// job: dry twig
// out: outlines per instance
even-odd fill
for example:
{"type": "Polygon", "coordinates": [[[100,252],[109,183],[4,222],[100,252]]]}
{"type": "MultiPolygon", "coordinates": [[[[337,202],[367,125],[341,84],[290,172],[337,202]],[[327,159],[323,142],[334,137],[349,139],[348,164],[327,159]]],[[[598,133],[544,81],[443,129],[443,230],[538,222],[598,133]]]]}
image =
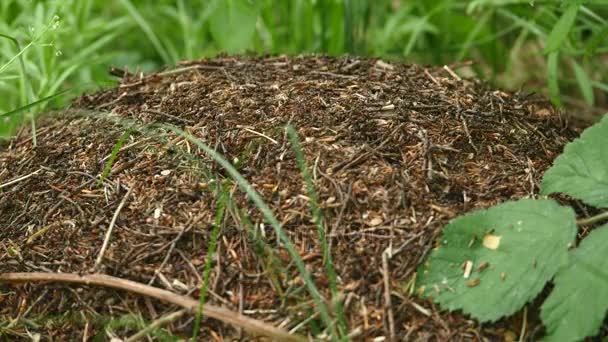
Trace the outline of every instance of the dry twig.
{"type": "MultiPolygon", "coordinates": [[[[151,297],[180,306],[188,310],[192,314],[196,313],[199,305],[198,301],[194,299],[167,291],[135,282],[102,274],[81,275],[65,273],[52,273],[33,272],[29,273],[0,273],[0,283],[54,282],[78,284],[93,286],[100,286],[118,289],[151,297]]],[[[223,308],[205,304],[203,307],[203,315],[207,316],[246,330],[255,335],[265,336],[282,341],[307,341],[303,336],[289,334],[285,331],[265,323],[239,314],[223,308]]]]}
{"type": "Polygon", "coordinates": [[[98,256],[96,260],[94,268],[97,269],[100,265],[108,245],[115,223],[117,219],[118,215],[126,202],[134,187],[131,187],[121,201],[118,206],[111,221],[105,236],[103,244],[98,256]]]}

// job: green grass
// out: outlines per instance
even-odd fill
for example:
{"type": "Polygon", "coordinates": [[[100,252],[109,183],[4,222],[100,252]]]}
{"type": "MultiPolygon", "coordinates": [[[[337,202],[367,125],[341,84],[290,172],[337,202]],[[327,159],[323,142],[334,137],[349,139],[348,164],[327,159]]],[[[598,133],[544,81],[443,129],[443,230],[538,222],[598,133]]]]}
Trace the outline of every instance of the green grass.
{"type": "MultiPolygon", "coordinates": [[[[262,0],[158,1],[124,0],[109,2],[96,0],[34,1],[6,0],[0,4],[0,113],[9,112],[68,88],[83,90],[109,85],[112,80],[106,70],[111,65],[146,71],[155,70],[181,60],[212,56],[222,52],[291,53],[315,52],[334,55],[349,54],[378,56],[440,65],[470,58],[477,62],[472,69],[480,77],[507,88],[517,89],[524,85],[529,89],[544,92],[557,104],[565,103],[583,114],[597,107],[608,108],[608,62],[605,57],[608,50],[608,7],[595,2],[559,1],[489,1],[422,0],[410,1],[379,0],[372,2],[364,0],[262,0]]],[[[70,98],[63,96],[42,102],[17,116],[5,117],[0,124],[0,136],[7,136],[25,120],[33,121],[35,114],[51,106],[65,104],[70,98]]]]}
{"type": "Polygon", "coordinates": [[[105,164],[104,169],[97,183],[98,186],[101,186],[107,177],[120,150],[126,141],[129,137],[133,131],[127,130],[119,137],[113,148],[110,156],[108,160],[105,164]]]}
{"type": "MultiPolygon", "coordinates": [[[[199,139],[191,135],[176,127],[168,125],[161,125],[163,129],[170,131],[180,136],[194,144],[207,155],[213,159],[223,168],[227,171],[230,176],[260,211],[268,224],[273,228],[277,238],[287,251],[292,261],[295,265],[304,282],[306,287],[314,302],[317,310],[326,328],[332,329],[333,325],[330,313],[321,294],[313,281],[310,273],[307,269],[304,262],[298,253],[295,247],[270,208],[252,186],[238,171],[234,166],[217,152],[199,139]]],[[[340,336],[334,331],[331,336],[336,337],[340,336]]]]}
{"type": "Polygon", "coordinates": [[[199,304],[192,335],[192,340],[195,342],[199,331],[203,313],[203,308],[206,302],[206,297],[208,288],[211,269],[212,259],[215,253],[220,227],[223,221],[227,202],[229,197],[229,192],[226,185],[220,184],[219,186],[219,199],[217,203],[217,208],[210,240],[207,250],[207,254],[204,272],[203,275],[203,281],[200,286],[200,291],[199,304]]]}
{"type": "Polygon", "coordinates": [[[311,214],[315,223],[323,257],[323,264],[329,280],[329,286],[333,299],[337,321],[337,328],[340,336],[345,336],[349,333],[341,302],[337,284],[337,274],[333,262],[330,248],[325,230],[322,212],[318,203],[318,196],[315,189],[313,180],[306,164],[305,158],[299,140],[298,135],[292,126],[287,126],[287,133],[296,157],[297,163],[303,178],[306,185],[308,199],[310,204],[311,214]]]}

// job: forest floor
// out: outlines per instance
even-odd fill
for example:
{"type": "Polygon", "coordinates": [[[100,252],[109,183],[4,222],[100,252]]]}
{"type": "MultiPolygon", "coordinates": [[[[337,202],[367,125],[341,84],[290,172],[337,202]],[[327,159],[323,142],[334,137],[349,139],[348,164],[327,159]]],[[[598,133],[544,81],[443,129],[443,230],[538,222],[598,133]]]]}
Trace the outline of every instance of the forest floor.
{"type": "MultiPolygon", "coordinates": [[[[458,66],[439,68],[397,64],[370,59],[280,56],[276,57],[223,57],[185,62],[175,69],[145,76],[112,69],[120,79],[118,87],[79,97],[69,109],[41,119],[37,134],[38,146],[32,147],[32,134],[26,127],[0,151],[0,272],[59,272],[83,275],[97,272],[171,291],[197,299],[218,202],[218,183],[225,185],[230,193],[211,270],[208,303],[302,335],[319,333],[313,328],[320,325],[315,306],[294,263],[258,209],[215,161],[185,138],[150,123],[171,123],[206,143],[227,158],[261,195],[295,246],[324,298],[332,297],[322,251],[307,191],[284,126],[291,124],[296,129],[317,192],[349,330],[356,341],[382,337],[416,341],[481,340],[518,340],[524,324],[526,339],[543,335],[533,304],[528,311],[496,323],[481,325],[457,312],[443,312],[430,301],[415,297],[415,269],[434,246],[443,226],[457,215],[512,199],[536,195],[540,177],[567,143],[577,135],[547,101],[530,94],[500,92],[475,79],[461,79],[456,73],[458,66]],[[107,177],[98,183],[114,146],[130,125],[149,128],[134,129],[120,149],[107,177]],[[110,226],[109,244],[100,259],[101,249],[110,226]]],[[[26,338],[35,333],[57,340],[73,340],[88,337],[129,336],[165,314],[179,310],[175,305],[128,291],[55,282],[46,284],[0,285],[0,332],[11,338],[26,338]]],[[[218,320],[205,320],[202,339],[234,339],[248,334],[218,320]]],[[[193,317],[187,314],[168,323],[163,332],[185,337],[192,333],[193,317]]]]}

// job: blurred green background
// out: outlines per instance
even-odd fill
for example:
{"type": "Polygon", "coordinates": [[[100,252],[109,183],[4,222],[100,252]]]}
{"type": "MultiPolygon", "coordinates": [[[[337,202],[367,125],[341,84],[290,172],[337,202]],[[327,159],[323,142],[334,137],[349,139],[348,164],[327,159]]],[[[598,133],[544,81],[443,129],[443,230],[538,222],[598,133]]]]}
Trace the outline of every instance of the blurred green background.
{"type": "Polygon", "coordinates": [[[435,65],[471,60],[475,62],[470,69],[475,75],[500,87],[512,90],[523,89],[544,93],[557,105],[564,106],[572,114],[582,118],[592,118],[608,110],[608,1],[541,1],[487,0],[462,1],[446,0],[203,0],[194,1],[96,0],[1,0],[0,8],[0,134],[5,136],[24,120],[51,106],[60,106],[84,91],[110,86],[115,82],[106,71],[110,65],[134,71],[150,71],[173,65],[178,61],[216,55],[220,53],[313,53],[371,56],[435,65]],[[64,89],[70,89],[69,93],[53,96],[64,89]]]}

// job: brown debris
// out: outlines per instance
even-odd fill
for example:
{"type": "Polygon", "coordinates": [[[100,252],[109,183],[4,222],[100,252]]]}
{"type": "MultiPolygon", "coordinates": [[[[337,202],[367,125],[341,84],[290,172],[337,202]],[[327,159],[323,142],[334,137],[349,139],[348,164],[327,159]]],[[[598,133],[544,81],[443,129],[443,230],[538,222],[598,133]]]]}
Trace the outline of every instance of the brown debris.
{"type": "MultiPolygon", "coordinates": [[[[97,182],[114,145],[125,129],[110,118],[135,119],[141,123],[162,122],[175,124],[225,155],[264,198],[301,254],[326,300],[331,300],[322,255],[306,191],[284,127],[289,123],[296,128],[318,193],[349,326],[358,339],[393,336],[407,340],[496,339],[519,331],[520,316],[483,327],[457,313],[440,312],[434,304],[410,294],[416,267],[434,245],[434,240],[447,221],[470,210],[535,194],[541,174],[574,136],[551,106],[536,97],[493,90],[477,80],[459,78],[454,68],[427,68],[366,59],[280,56],[276,57],[229,57],[187,62],[177,69],[140,77],[123,71],[118,87],[80,98],[73,109],[43,123],[38,132],[39,146],[33,149],[26,130],[0,153],[0,272],[41,272],[92,273],[114,214],[118,214],[99,270],[105,274],[159,287],[179,294],[197,297],[215,213],[217,182],[211,176],[226,177],[227,173],[189,142],[169,132],[135,132],[122,147],[107,179],[98,187],[97,182]],[[107,114],[81,116],[82,108],[107,114]],[[132,192],[120,210],[116,210],[128,191],[132,192]]],[[[226,210],[211,274],[209,302],[290,331],[315,312],[298,273],[257,209],[235,185],[229,185],[233,200],[226,210]]],[[[124,292],[50,285],[0,286],[0,324],[18,316],[45,323],[37,332],[55,339],[82,339],[83,334],[107,336],[99,316],[116,318],[132,312],[151,322],[176,308],[124,292]],[[79,312],[69,324],[57,318],[67,312],[79,312]]],[[[232,339],[241,336],[237,329],[208,321],[202,336],[232,339]]],[[[166,328],[179,336],[189,336],[192,329],[191,316],[171,322],[166,328]]],[[[132,336],[139,328],[120,327],[112,330],[122,336],[132,336]]],[[[28,336],[23,324],[10,327],[11,336],[28,336]]],[[[296,332],[305,335],[310,332],[304,324],[296,332]]]]}

